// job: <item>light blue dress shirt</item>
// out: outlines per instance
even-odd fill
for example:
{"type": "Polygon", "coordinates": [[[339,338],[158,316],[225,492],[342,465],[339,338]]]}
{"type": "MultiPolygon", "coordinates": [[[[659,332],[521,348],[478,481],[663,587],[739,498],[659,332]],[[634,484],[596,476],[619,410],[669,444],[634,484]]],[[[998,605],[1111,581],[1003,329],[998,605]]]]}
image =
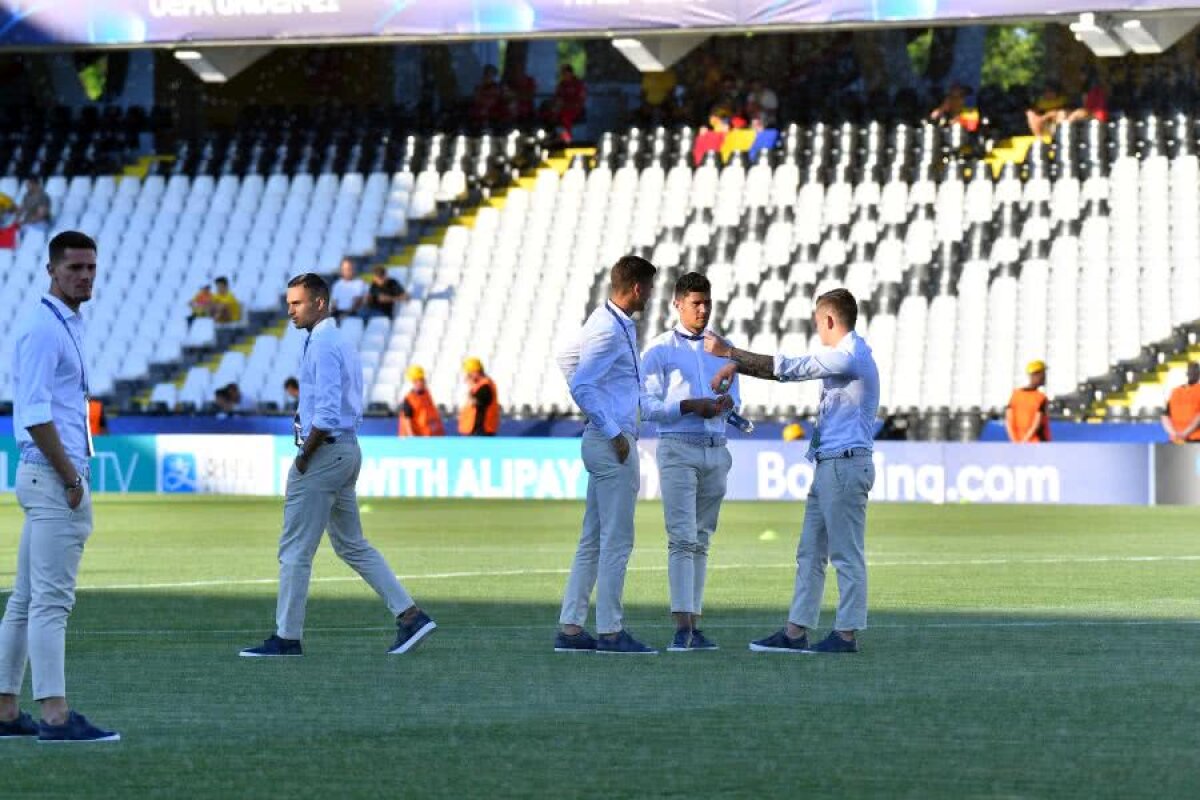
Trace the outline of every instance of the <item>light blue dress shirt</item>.
{"type": "Polygon", "coordinates": [[[83,360],[85,327],[82,317],[57,298],[48,294],[27,310],[16,325],[12,367],[14,398],[14,434],[23,460],[49,464],[28,432],[28,427],[53,422],[68,458],[78,467],[85,466],[91,454],[87,406],[87,370],[83,360]]]}
{"type": "Polygon", "coordinates": [[[301,437],[306,439],[314,426],[335,437],[339,435],[356,434],[362,420],[363,402],[363,388],[361,364],[357,351],[343,336],[332,318],[326,318],[314,326],[306,341],[300,365],[298,414],[301,437]]]}
{"type": "MultiPolygon", "coordinates": [[[[660,405],[645,416],[658,424],[659,433],[677,433],[707,436],[725,436],[726,420],[724,414],[708,419],[693,414],[683,415],[680,410],[681,401],[696,398],[716,398],[710,383],[717,372],[728,361],[704,352],[703,335],[694,335],[679,326],[654,338],[643,355],[642,362],[644,395],[659,400],[660,405]]],[[[729,392],[735,408],[740,406],[739,379],[735,376],[729,392]]]]}
{"type": "Polygon", "coordinates": [[[636,344],[637,332],[633,320],[609,300],[594,310],[585,323],[578,337],[578,361],[569,380],[571,396],[587,417],[587,427],[611,439],[622,432],[637,437],[640,420],[640,396],[641,392],[640,363],[636,344]]]}
{"type": "Polygon", "coordinates": [[[810,461],[818,454],[838,452],[853,448],[872,448],[880,395],[878,370],[869,345],[852,330],[835,346],[810,355],[795,357],[775,355],[775,375],[782,381],[822,380],[817,427],[808,451],[810,461]]]}

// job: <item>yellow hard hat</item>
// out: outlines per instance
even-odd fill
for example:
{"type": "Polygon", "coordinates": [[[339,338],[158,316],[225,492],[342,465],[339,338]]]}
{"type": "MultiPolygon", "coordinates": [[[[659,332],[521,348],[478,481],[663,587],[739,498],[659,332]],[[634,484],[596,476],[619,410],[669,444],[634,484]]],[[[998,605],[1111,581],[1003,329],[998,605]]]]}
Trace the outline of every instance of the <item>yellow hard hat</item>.
{"type": "Polygon", "coordinates": [[[425,372],[422,366],[416,365],[411,365],[406,371],[406,378],[411,382],[425,379],[425,372]]]}
{"type": "Polygon", "coordinates": [[[483,366],[481,360],[475,357],[466,357],[463,362],[463,371],[467,373],[476,372],[483,373],[483,366]]]}
{"type": "Polygon", "coordinates": [[[784,441],[795,441],[804,438],[804,432],[802,426],[796,422],[788,425],[783,429],[782,436],[784,441]]]}
{"type": "Polygon", "coordinates": [[[1026,373],[1031,375],[1038,372],[1044,372],[1046,369],[1046,365],[1044,361],[1040,360],[1032,360],[1026,366],[1026,373]]]}

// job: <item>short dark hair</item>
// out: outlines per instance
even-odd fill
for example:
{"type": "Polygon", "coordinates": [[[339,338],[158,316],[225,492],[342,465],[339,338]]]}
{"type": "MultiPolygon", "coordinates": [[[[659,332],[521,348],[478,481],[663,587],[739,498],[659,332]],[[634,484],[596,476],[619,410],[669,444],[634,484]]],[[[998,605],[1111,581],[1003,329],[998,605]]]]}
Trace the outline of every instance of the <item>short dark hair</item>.
{"type": "Polygon", "coordinates": [[[824,306],[830,307],[834,317],[851,330],[855,328],[858,312],[857,302],[851,292],[844,288],[839,288],[826,292],[818,297],[814,308],[819,309],[824,306]]]}
{"type": "Polygon", "coordinates": [[[295,389],[299,389],[299,385],[298,380],[294,377],[288,377],[284,382],[284,388],[289,389],[293,388],[295,389]]]}
{"type": "Polygon", "coordinates": [[[49,261],[54,262],[61,260],[65,255],[65,251],[69,249],[88,249],[98,252],[97,244],[90,236],[78,231],[71,230],[58,233],[48,243],[49,261]]]}
{"type": "Polygon", "coordinates": [[[711,295],[711,283],[704,275],[696,272],[689,272],[680,276],[675,283],[674,292],[675,299],[681,299],[692,293],[696,292],[711,295]]]}
{"type": "Polygon", "coordinates": [[[632,290],[635,285],[653,282],[657,269],[647,260],[638,256],[628,255],[619,259],[610,270],[610,282],[613,290],[617,292],[626,292],[632,290]]]}
{"type": "Polygon", "coordinates": [[[377,264],[373,269],[373,274],[377,276],[383,276],[387,275],[387,267],[382,264],[377,264]]]}
{"type": "Polygon", "coordinates": [[[288,288],[300,286],[304,287],[314,297],[328,301],[330,293],[328,283],[318,274],[309,272],[297,276],[291,279],[288,284],[288,288]]]}

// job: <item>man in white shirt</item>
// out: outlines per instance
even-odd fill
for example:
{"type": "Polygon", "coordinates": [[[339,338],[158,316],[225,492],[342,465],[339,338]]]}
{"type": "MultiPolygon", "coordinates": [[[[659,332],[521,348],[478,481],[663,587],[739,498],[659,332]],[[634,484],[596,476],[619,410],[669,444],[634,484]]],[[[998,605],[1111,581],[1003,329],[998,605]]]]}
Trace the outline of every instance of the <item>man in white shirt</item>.
{"type": "Polygon", "coordinates": [[[776,93],[765,85],[763,79],[754,79],[751,84],[751,89],[748,95],[747,102],[749,116],[761,118],[763,128],[774,128],[777,124],[779,102],[776,93]]]}
{"type": "Polygon", "coordinates": [[[93,454],[88,424],[88,373],[84,358],[84,326],[79,307],[91,298],[97,267],[97,246],[91,238],[74,230],[57,234],[49,243],[50,292],[29,309],[16,326],[13,358],[14,432],[20,451],[15,494],[25,514],[13,586],[0,627],[0,738],[37,737],[40,742],[114,742],[121,735],[98,728],[67,705],[65,685],[65,631],[75,600],[76,578],[83,551],[93,527],[89,460],[93,454]],[[30,715],[19,711],[18,702],[27,662],[32,666],[33,696],[41,706],[41,720],[35,725],[30,715]]]}
{"type": "Polygon", "coordinates": [[[726,364],[725,360],[704,352],[704,335],[712,309],[711,284],[705,276],[695,272],[683,274],[675,283],[673,304],[679,315],[678,325],[653,339],[642,357],[644,394],[660,401],[664,413],[647,416],[658,424],[659,440],[656,456],[668,542],[668,577],[671,612],[677,629],[668,651],[683,652],[719,649],[699,628],[706,577],[709,545],[716,528],[732,460],[726,444],[726,413],[738,403],[738,380],[735,375],[727,394],[708,397],[713,376],[726,364]]]}
{"type": "Polygon", "coordinates": [[[866,503],[875,478],[872,449],[880,396],[878,371],[870,347],[855,331],[857,304],[851,292],[837,288],[818,297],[813,315],[823,351],[800,357],[760,355],[733,348],[712,334],[706,334],[705,351],[732,360],[713,379],[714,390],[737,374],[779,381],[822,380],[817,426],[806,457],[817,464],[806,506],[802,534],[798,548],[794,597],[786,626],[772,635],[749,644],[753,652],[858,653],[856,633],[867,626],[867,574],[865,552],[866,503]],[[832,632],[823,640],[810,647],[807,633],[817,626],[827,566],[831,561],[837,572],[839,601],[832,632]]]}
{"type": "Polygon", "coordinates": [[[653,654],[658,652],[633,638],[623,626],[622,596],[627,564],[634,543],[634,510],[640,479],[637,442],[641,413],[641,381],[636,328],[630,315],[642,311],[651,294],[656,268],[643,258],[629,255],[618,260],[610,272],[610,298],[591,314],[577,337],[557,355],[574,399],[587,418],[580,449],[588,476],[587,502],[581,537],[566,587],[554,649],[558,652],[596,652],[630,654],[653,654]],[[593,586],[596,590],[596,621],[599,641],[584,630],[593,586]]]}
{"type": "Polygon", "coordinates": [[[362,420],[363,391],[361,366],[356,349],[342,337],[329,311],[329,288],[322,277],[307,272],[288,283],[287,302],[289,317],[298,329],[308,331],[299,372],[299,402],[294,424],[298,454],[288,476],[283,529],[279,547],[280,580],[275,631],[261,646],[240,651],[243,657],[302,656],[301,642],[313,557],[327,527],[334,551],[374,589],[395,616],[398,634],[388,654],[402,654],[410,651],[438,627],[415,603],[380,553],[364,538],[355,489],[363,457],[356,436],[362,420]]]}
{"type": "Polygon", "coordinates": [[[359,313],[367,291],[367,285],[357,276],[353,262],[349,259],[343,259],[340,265],[339,278],[334,284],[331,291],[331,305],[334,318],[340,322],[344,317],[359,313]]]}

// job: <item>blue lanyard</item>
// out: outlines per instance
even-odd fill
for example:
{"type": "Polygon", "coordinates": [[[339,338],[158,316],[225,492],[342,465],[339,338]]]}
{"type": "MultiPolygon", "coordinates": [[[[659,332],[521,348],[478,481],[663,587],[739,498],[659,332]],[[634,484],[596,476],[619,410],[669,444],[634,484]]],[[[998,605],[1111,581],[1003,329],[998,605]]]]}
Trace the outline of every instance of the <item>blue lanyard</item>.
{"type": "Polygon", "coordinates": [[[606,300],[605,308],[611,314],[618,324],[625,336],[631,353],[636,378],[639,388],[641,385],[639,360],[635,346],[627,328],[621,318],[606,300]]]}
{"type": "Polygon", "coordinates": [[[85,395],[89,395],[89,391],[86,373],[85,363],[79,345],[71,331],[65,319],[58,309],[46,298],[42,298],[41,303],[47,307],[63,326],[76,350],[79,361],[81,373],[81,388],[85,395]]]}

